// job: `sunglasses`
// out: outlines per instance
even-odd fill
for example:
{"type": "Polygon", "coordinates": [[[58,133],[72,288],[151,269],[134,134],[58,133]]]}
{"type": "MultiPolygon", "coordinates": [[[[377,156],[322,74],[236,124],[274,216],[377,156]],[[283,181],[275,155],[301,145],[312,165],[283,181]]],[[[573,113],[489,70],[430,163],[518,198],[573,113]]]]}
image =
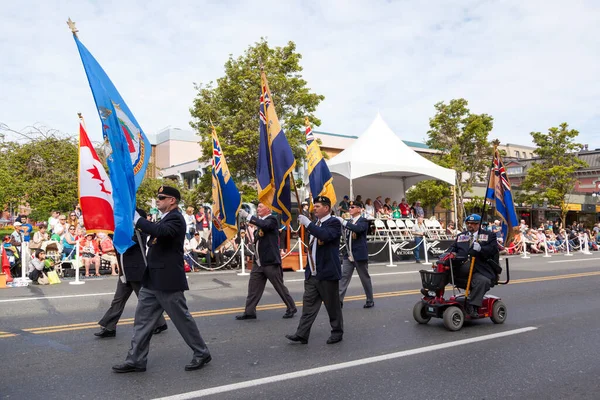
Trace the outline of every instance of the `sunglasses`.
{"type": "Polygon", "coordinates": [[[157,197],[158,200],[164,200],[168,198],[173,198],[173,196],[159,195],[157,197]]]}
{"type": "Polygon", "coordinates": [[[360,208],[357,206],[353,205],[348,208],[360,208]]]}

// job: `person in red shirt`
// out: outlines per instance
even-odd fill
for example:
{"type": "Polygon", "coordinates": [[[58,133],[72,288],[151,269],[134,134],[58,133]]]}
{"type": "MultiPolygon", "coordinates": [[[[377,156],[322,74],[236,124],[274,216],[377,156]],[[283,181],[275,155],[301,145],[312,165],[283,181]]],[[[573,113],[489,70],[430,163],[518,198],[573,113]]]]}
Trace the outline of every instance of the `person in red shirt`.
{"type": "Polygon", "coordinates": [[[399,208],[402,216],[403,218],[407,218],[409,215],[410,211],[410,207],[405,198],[402,198],[400,205],[399,203],[399,208]]]}
{"type": "Polygon", "coordinates": [[[85,276],[89,278],[89,274],[90,264],[93,262],[95,266],[95,275],[100,276],[99,272],[100,262],[98,243],[95,239],[95,234],[91,233],[87,233],[84,239],[80,241],[80,251],[81,257],[84,263],[85,271],[85,276]]]}

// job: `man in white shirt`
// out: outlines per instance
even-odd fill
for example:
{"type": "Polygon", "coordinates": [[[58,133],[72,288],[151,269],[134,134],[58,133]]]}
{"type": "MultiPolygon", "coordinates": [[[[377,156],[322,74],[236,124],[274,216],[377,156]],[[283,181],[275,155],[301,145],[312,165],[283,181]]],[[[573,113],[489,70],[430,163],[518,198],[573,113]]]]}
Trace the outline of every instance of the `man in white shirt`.
{"type": "Polygon", "coordinates": [[[413,251],[416,263],[421,263],[420,259],[420,255],[421,245],[423,241],[423,237],[425,236],[426,232],[426,228],[423,222],[423,217],[417,217],[417,221],[414,225],[412,230],[412,234],[415,240],[415,248],[413,251]]]}

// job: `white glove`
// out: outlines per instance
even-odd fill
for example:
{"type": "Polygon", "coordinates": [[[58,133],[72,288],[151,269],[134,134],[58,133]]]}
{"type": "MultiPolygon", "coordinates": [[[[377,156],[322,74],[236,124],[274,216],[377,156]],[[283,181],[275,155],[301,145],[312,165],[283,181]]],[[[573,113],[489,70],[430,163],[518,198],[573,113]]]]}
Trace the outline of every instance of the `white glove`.
{"type": "Polygon", "coordinates": [[[306,216],[301,214],[301,215],[298,216],[298,222],[306,227],[311,223],[311,220],[307,217],[306,216]]]}
{"type": "Polygon", "coordinates": [[[347,222],[346,220],[339,216],[336,216],[336,217],[340,222],[343,226],[346,226],[347,222]]]}
{"type": "Polygon", "coordinates": [[[474,242],[473,245],[473,250],[477,252],[480,252],[481,250],[481,246],[478,242],[474,242]]]}
{"type": "Polygon", "coordinates": [[[141,218],[138,212],[136,210],[134,215],[133,222],[134,228],[136,225],[137,221],[141,218]]]}
{"type": "Polygon", "coordinates": [[[239,216],[242,218],[249,219],[249,217],[251,217],[248,212],[243,209],[240,209],[239,212],[239,216]]]}

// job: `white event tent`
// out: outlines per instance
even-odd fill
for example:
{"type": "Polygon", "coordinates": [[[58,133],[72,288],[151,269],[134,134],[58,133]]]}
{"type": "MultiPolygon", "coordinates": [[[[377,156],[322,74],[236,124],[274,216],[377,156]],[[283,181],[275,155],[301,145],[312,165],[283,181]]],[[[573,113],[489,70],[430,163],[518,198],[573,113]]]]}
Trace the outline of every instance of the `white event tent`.
{"type": "Polygon", "coordinates": [[[423,157],[409,147],[392,131],[379,114],[378,114],[367,130],[349,147],[331,159],[327,163],[333,176],[333,182],[337,198],[341,200],[344,195],[348,195],[353,199],[355,194],[361,194],[363,201],[369,197],[374,200],[379,195],[397,200],[404,196],[407,189],[422,180],[435,179],[455,185],[455,170],[444,168],[423,157]]]}

